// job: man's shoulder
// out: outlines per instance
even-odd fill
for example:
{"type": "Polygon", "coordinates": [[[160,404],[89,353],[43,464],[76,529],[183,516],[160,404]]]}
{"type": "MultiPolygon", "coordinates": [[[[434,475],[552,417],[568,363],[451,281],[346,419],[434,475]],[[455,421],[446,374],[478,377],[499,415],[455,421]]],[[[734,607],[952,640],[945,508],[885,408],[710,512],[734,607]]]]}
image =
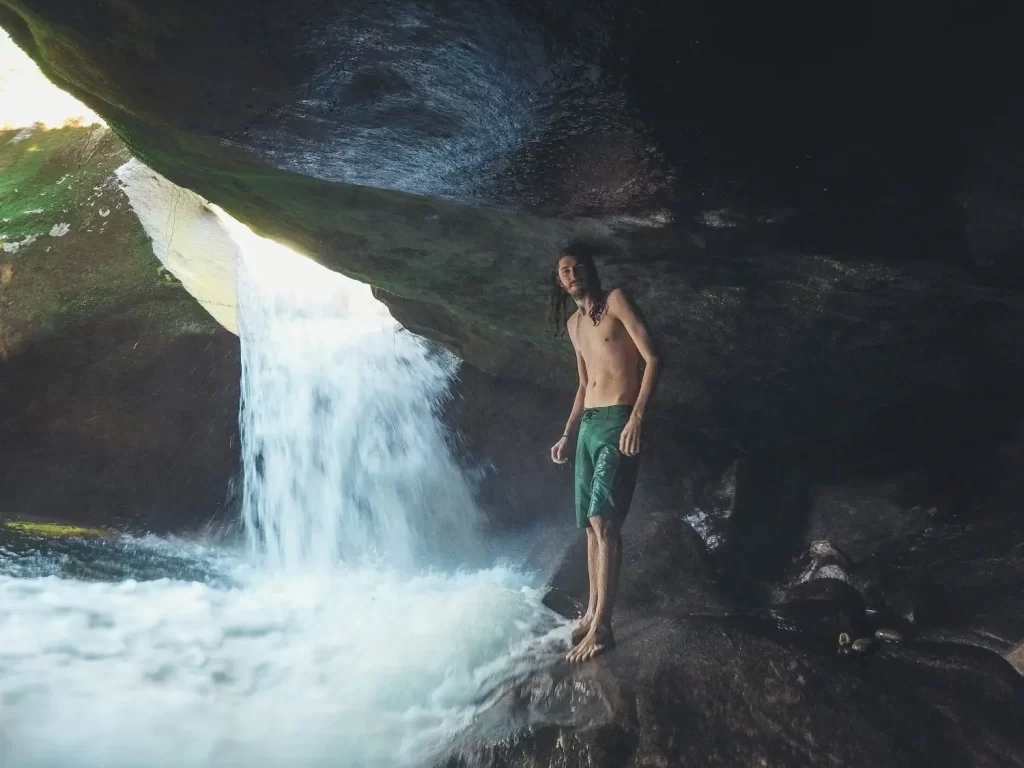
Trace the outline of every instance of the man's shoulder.
{"type": "Polygon", "coordinates": [[[581,316],[581,311],[578,307],[572,314],[570,314],[566,320],[566,329],[570,336],[572,336],[575,328],[579,321],[579,317],[581,316]]]}
{"type": "Polygon", "coordinates": [[[627,306],[631,303],[630,299],[623,288],[619,287],[614,287],[607,292],[606,297],[606,305],[611,309],[622,308],[627,306]]]}
{"type": "Polygon", "coordinates": [[[625,295],[624,288],[616,286],[612,288],[607,292],[606,296],[609,301],[614,297],[619,299],[625,295]]]}

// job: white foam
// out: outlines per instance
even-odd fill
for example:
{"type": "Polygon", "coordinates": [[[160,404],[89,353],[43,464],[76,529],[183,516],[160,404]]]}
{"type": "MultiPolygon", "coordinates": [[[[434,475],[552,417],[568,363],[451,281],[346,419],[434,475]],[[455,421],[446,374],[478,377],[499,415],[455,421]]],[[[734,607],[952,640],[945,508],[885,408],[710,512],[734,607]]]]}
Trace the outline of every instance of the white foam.
{"type": "Polygon", "coordinates": [[[239,570],[241,586],[225,589],[184,581],[88,583],[56,578],[0,578],[0,763],[6,768],[101,768],[349,766],[401,768],[428,764],[457,740],[504,682],[549,659],[568,631],[551,617],[523,576],[499,568],[468,575],[399,578],[394,572],[353,568],[329,574],[256,575],[239,570]],[[547,633],[547,649],[537,638],[547,633]]]}

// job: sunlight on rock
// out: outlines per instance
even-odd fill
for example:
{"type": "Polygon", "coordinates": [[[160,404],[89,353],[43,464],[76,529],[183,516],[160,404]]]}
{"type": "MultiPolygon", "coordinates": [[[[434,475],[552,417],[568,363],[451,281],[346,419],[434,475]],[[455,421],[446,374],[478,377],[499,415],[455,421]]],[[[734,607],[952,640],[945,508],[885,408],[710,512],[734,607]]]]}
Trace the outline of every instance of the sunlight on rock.
{"type": "Polygon", "coordinates": [[[71,124],[88,125],[105,125],[99,116],[72,96],[52,84],[42,73],[30,57],[17,46],[6,32],[0,29],[0,130],[13,130],[34,126],[57,128],[71,124]]]}
{"type": "Polygon", "coordinates": [[[223,224],[223,216],[217,216],[202,196],[176,185],[138,161],[133,159],[115,171],[133,210],[151,239],[153,251],[162,264],[220,325],[237,334],[235,271],[239,246],[223,224]]]}

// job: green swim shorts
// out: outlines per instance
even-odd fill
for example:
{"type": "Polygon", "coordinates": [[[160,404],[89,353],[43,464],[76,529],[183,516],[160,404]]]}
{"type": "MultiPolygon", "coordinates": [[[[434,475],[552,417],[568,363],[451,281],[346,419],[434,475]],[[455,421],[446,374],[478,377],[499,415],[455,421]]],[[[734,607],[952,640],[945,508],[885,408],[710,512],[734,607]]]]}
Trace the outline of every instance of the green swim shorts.
{"type": "Polygon", "coordinates": [[[588,528],[590,516],[603,516],[617,526],[621,525],[629,509],[635,486],[639,465],[639,456],[626,457],[619,450],[620,435],[631,414],[632,405],[616,405],[584,409],[578,437],[575,462],[575,485],[576,519],[579,529],[588,528]]]}

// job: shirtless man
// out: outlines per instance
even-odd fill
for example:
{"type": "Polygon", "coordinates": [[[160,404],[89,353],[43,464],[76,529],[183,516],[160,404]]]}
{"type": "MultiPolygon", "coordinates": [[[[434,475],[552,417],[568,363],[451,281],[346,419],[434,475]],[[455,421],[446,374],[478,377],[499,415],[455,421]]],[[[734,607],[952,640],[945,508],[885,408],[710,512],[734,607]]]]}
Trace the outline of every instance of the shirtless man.
{"type": "Polygon", "coordinates": [[[580,384],[563,435],[551,449],[551,459],[559,465],[567,462],[570,437],[578,425],[575,465],[575,499],[576,523],[587,535],[589,598],[586,614],[573,625],[573,647],[566,659],[571,662],[587,661],[614,646],[611,619],[621,560],[620,527],[630,506],[638,469],[643,417],[654,387],[660,366],[649,333],[633,305],[621,289],[603,292],[592,256],[584,245],[571,244],[560,252],[552,287],[551,318],[558,333],[564,322],[576,354],[580,384]],[[569,297],[578,309],[567,319],[569,297]],[[641,361],[646,364],[641,377],[641,361]]]}

